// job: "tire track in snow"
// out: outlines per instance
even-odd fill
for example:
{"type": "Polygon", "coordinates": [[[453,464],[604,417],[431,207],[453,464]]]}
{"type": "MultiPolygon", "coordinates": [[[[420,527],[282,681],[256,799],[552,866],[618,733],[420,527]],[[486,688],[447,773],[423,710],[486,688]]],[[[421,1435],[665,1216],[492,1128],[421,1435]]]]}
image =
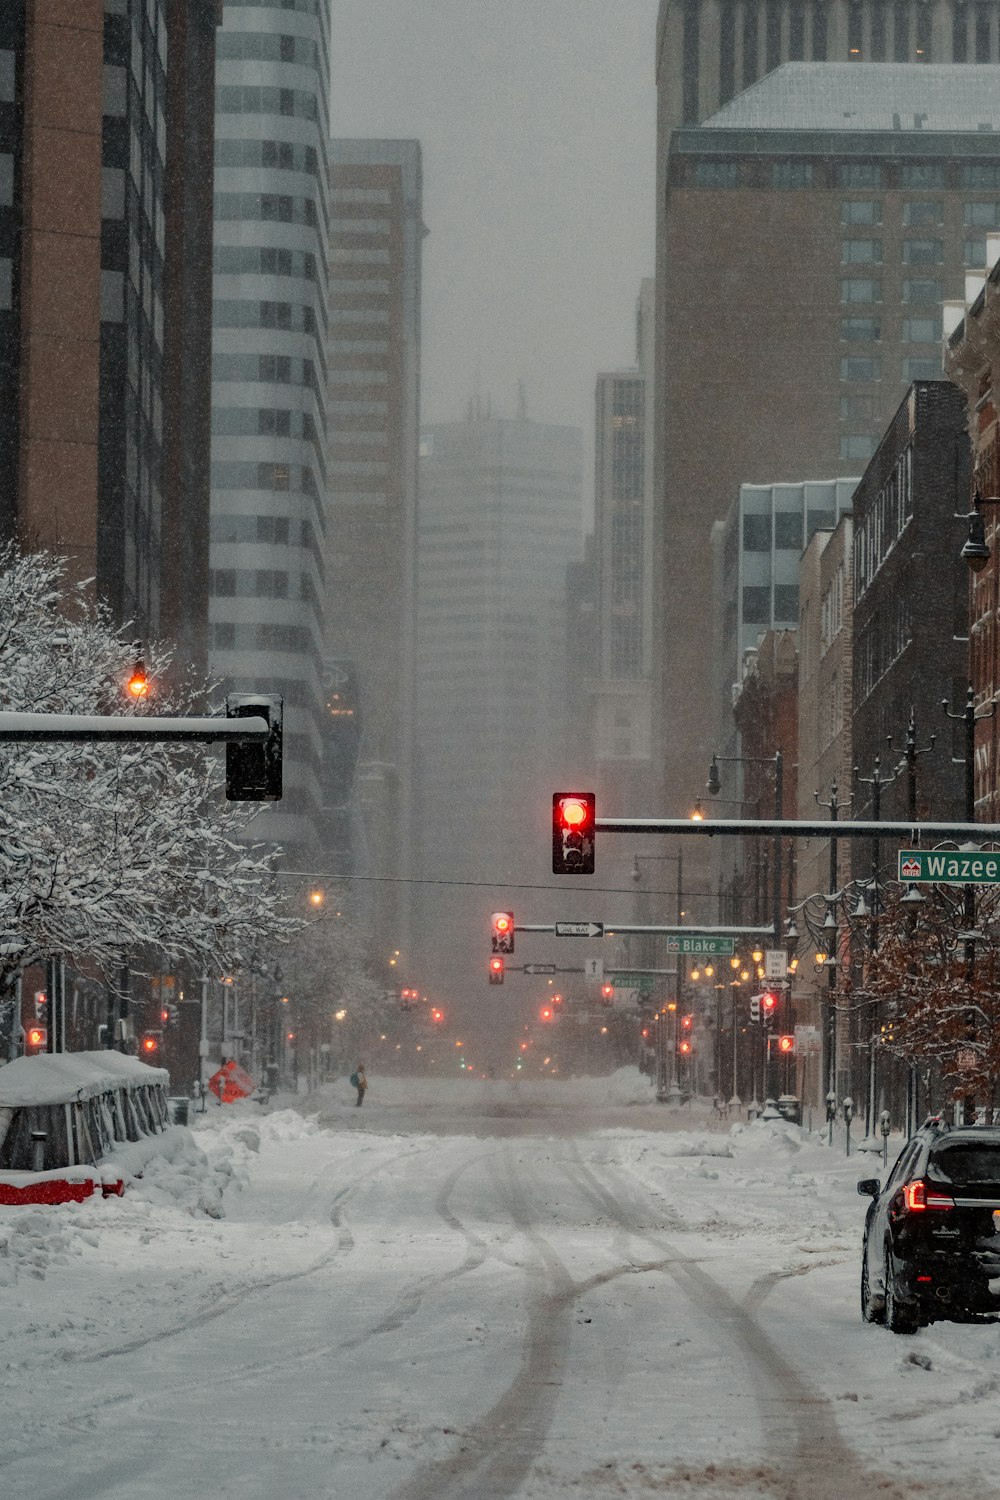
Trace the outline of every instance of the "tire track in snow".
{"type": "Polygon", "coordinates": [[[575,1141],[571,1145],[581,1177],[590,1184],[595,1200],[636,1238],[670,1253],[661,1266],[702,1313],[733,1339],[754,1377],[753,1390],[764,1428],[766,1457],[787,1487],[788,1500],[844,1500],[844,1496],[878,1493],[885,1500],[904,1500],[914,1492],[908,1484],[901,1487],[889,1476],[871,1471],[841,1437],[831,1402],[814,1390],[804,1375],[785,1358],[745,1306],[735,1300],[721,1283],[706,1272],[699,1261],[683,1253],[645,1225],[650,1199],[647,1190],[636,1182],[631,1207],[627,1207],[582,1158],[575,1141]]]}

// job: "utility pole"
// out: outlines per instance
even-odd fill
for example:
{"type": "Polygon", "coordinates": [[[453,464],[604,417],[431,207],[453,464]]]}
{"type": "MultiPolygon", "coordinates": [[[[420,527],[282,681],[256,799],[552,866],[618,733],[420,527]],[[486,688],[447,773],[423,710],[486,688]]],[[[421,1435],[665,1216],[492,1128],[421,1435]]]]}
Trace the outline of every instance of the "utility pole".
{"type": "MultiPolygon", "coordinates": [[[[917,757],[932,752],[937,736],[932,734],[928,745],[918,749],[914,708],[911,704],[903,756],[899,770],[905,770],[907,797],[907,814],[916,824],[917,814],[917,757]]],[[[919,1076],[917,1064],[911,1060],[907,1062],[905,1112],[905,1132],[908,1139],[917,1129],[919,1100],[918,1095],[918,1084],[919,1076]]],[[[915,886],[911,885],[904,901],[919,903],[923,899],[915,886]]],[[[917,918],[914,910],[909,918],[909,929],[911,934],[915,931],[917,918]]],[[[891,750],[892,741],[890,736],[887,741],[891,750]]]]}
{"type": "MultiPolygon", "coordinates": [[[[872,1137],[876,1127],[877,1055],[877,1037],[878,1003],[872,999],[868,1007],[868,1057],[865,1122],[867,1140],[872,1137]]],[[[859,767],[854,766],[854,779],[857,784],[871,786],[871,822],[877,825],[881,817],[881,795],[883,787],[890,785],[897,779],[897,772],[883,776],[880,758],[877,754],[871,777],[861,777],[859,767]]],[[[878,927],[880,848],[879,834],[877,829],[872,833],[870,918],[871,926],[870,953],[874,953],[878,945],[879,934],[878,927]]]]}
{"type": "Polygon", "coordinates": [[[824,1074],[827,1084],[827,1095],[837,1092],[837,1017],[835,995],[839,963],[839,931],[832,903],[839,888],[839,842],[835,831],[841,806],[850,806],[850,798],[846,804],[840,804],[838,784],[836,780],[831,785],[829,802],[821,801],[818,791],[814,794],[817,804],[829,810],[832,827],[829,843],[827,913],[823,931],[830,934],[830,947],[826,955],[828,989],[824,1033],[826,1064],[824,1074]]]}

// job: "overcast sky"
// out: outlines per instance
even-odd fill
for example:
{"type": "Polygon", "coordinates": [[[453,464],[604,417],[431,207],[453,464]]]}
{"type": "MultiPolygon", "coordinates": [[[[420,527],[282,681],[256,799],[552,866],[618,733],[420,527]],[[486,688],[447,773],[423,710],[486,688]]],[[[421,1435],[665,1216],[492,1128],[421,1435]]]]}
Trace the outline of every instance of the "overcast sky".
{"type": "Polygon", "coordinates": [[[430,233],[423,246],[423,420],[459,420],[477,386],[499,416],[515,414],[518,379],[525,380],[528,417],[591,428],[596,371],[634,363],[634,306],[641,277],[652,274],[655,155],[654,37],[657,0],[332,0],[332,123],[334,136],[417,137],[423,146],[425,221],[430,233]]]}

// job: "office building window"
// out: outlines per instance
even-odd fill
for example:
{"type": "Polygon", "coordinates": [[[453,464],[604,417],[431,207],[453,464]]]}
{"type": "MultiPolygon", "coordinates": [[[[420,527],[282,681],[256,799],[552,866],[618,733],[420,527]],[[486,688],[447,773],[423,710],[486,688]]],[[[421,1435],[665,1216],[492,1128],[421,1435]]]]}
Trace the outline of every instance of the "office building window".
{"type": "Polygon", "coordinates": [[[909,0],[897,0],[893,7],[894,15],[894,38],[893,61],[905,63],[910,62],[910,23],[909,0]]]}
{"type": "Polygon", "coordinates": [[[907,279],[902,282],[902,299],[904,303],[915,304],[933,304],[940,303],[943,298],[943,283],[935,279],[907,279]]]}
{"type": "Polygon", "coordinates": [[[866,424],[874,419],[874,398],[869,395],[842,395],[840,399],[840,416],[842,421],[849,422],[855,425],[866,424]]]}
{"type": "Polygon", "coordinates": [[[790,625],[798,622],[798,602],[799,594],[798,585],[794,584],[776,585],[774,589],[774,616],[776,624],[790,625]]]}
{"type": "Polygon", "coordinates": [[[880,189],[882,185],[882,170],[880,164],[867,161],[850,161],[838,163],[837,172],[838,187],[849,189],[880,189]]]}
{"type": "Polygon", "coordinates": [[[757,80],[759,64],[758,51],[759,25],[759,9],[755,0],[744,0],[743,17],[743,64],[742,79],[744,89],[757,80]]]}
{"type": "Polygon", "coordinates": [[[966,5],[954,5],[952,9],[952,62],[957,63],[966,63],[968,59],[968,14],[966,5]]]}
{"type": "Polygon", "coordinates": [[[987,63],[991,62],[990,31],[991,7],[981,4],[976,7],[975,30],[975,63],[987,63]]]}
{"type": "Polygon", "coordinates": [[[863,53],[863,29],[864,15],[862,7],[857,0],[853,0],[849,7],[848,24],[848,55],[851,60],[861,60],[863,53]]]}
{"type": "Polygon", "coordinates": [[[903,206],[903,226],[910,227],[935,226],[944,222],[944,206],[941,200],[922,200],[905,202],[903,206]]]}
{"type": "Polygon", "coordinates": [[[8,257],[0,257],[0,311],[12,310],[12,260],[8,257]]]}
{"type": "Polygon", "coordinates": [[[811,187],[813,183],[813,165],[809,162],[793,160],[772,162],[771,179],[773,187],[779,189],[802,189],[811,187]]]}
{"type": "Polygon", "coordinates": [[[881,263],[883,257],[883,243],[881,239],[851,239],[842,241],[841,262],[847,264],[881,263]]]}
{"type": "Polygon", "coordinates": [[[966,226],[994,230],[1000,228],[1000,204],[985,202],[974,202],[964,204],[963,221],[966,226]]]}
{"type": "Polygon", "coordinates": [[[856,460],[867,461],[875,451],[876,439],[871,434],[845,434],[839,438],[839,457],[844,460],[856,460]]]}
{"type": "Polygon", "coordinates": [[[743,620],[745,624],[770,625],[770,589],[765,586],[745,586],[742,591],[743,609],[743,620]]]}
{"type": "Polygon", "coordinates": [[[900,171],[901,185],[903,189],[918,190],[929,190],[945,187],[945,168],[942,162],[921,163],[917,162],[903,162],[900,171]]]}
{"type": "Polygon", "coordinates": [[[739,186],[739,164],[735,162],[699,161],[694,166],[694,186],[705,188],[734,188],[739,186]]]}
{"type": "Polygon", "coordinates": [[[846,303],[877,303],[882,301],[882,281],[878,279],[856,277],[841,280],[841,302],[846,303]]]}
{"type": "Polygon", "coordinates": [[[986,261],[986,240],[984,235],[983,237],[965,239],[963,247],[963,260],[966,267],[978,269],[985,269],[986,261]]]}
{"type": "Polygon", "coordinates": [[[881,360],[876,356],[846,356],[841,359],[840,366],[840,378],[844,381],[869,381],[881,379],[881,360]]]}
{"type": "Polygon", "coordinates": [[[876,0],[871,11],[871,61],[882,62],[886,61],[886,5],[885,0],[876,0]]]}
{"type": "Polygon", "coordinates": [[[827,5],[826,0],[814,0],[812,11],[812,61],[826,61],[828,40],[827,29],[827,5]]]}
{"type": "Polygon", "coordinates": [[[805,17],[804,6],[796,0],[790,5],[789,22],[789,61],[804,61],[805,17]]]}
{"type": "Polygon", "coordinates": [[[846,200],[841,203],[841,223],[855,225],[881,225],[883,206],[881,200],[846,200]]]}
{"type": "Polygon", "coordinates": [[[877,318],[867,317],[851,317],[841,319],[841,339],[845,341],[878,341],[881,336],[881,327],[880,322],[877,318]]]}
{"type": "Polygon", "coordinates": [[[803,521],[801,511],[778,511],[774,517],[775,546],[776,550],[792,550],[801,551],[803,544],[803,521]]]}
{"type": "Polygon", "coordinates": [[[943,260],[943,241],[936,239],[904,239],[902,243],[902,259],[904,264],[940,264],[943,260]]]}
{"type": "Polygon", "coordinates": [[[769,514],[745,514],[743,518],[743,550],[747,552],[769,552],[771,547],[771,518],[769,514]]]}
{"type": "Polygon", "coordinates": [[[902,360],[902,377],[907,383],[918,380],[928,380],[943,379],[942,364],[940,357],[907,357],[902,360]]]}
{"type": "Polygon", "coordinates": [[[941,319],[933,317],[905,318],[902,325],[902,337],[904,342],[916,342],[933,343],[941,339],[941,319]]]}
{"type": "Polygon", "coordinates": [[[916,58],[918,62],[926,63],[932,61],[932,17],[930,5],[917,6],[916,23],[916,58]]]}
{"type": "Polygon", "coordinates": [[[962,188],[985,191],[1000,190],[1000,163],[994,162],[962,163],[959,168],[959,184],[962,188]]]}

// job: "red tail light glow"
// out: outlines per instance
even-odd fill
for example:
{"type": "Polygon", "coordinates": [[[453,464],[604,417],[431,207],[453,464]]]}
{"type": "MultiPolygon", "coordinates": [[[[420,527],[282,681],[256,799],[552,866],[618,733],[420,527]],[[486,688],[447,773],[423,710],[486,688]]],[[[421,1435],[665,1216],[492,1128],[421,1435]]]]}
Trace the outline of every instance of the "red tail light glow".
{"type": "Polygon", "coordinates": [[[903,1192],[906,1211],[943,1210],[954,1209],[955,1204],[953,1196],[921,1180],[916,1180],[905,1185],[903,1192]]]}

